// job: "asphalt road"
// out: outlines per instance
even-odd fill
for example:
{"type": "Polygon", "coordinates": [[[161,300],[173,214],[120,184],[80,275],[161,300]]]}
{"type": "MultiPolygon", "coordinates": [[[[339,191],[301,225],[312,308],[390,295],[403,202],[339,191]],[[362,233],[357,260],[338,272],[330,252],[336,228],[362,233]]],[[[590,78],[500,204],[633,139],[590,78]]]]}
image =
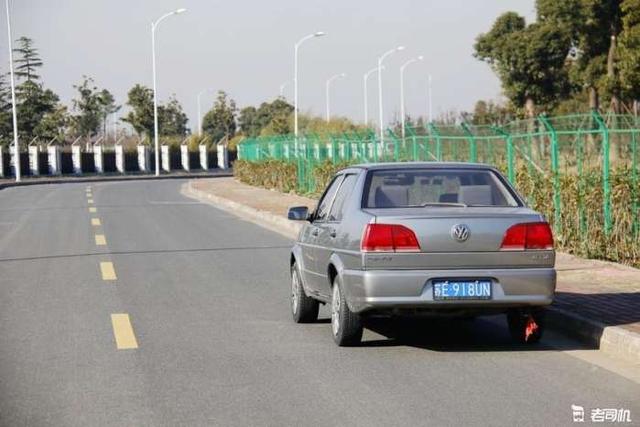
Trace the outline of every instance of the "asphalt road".
{"type": "Polygon", "coordinates": [[[571,404],[584,406],[588,413],[591,408],[627,408],[635,424],[640,421],[640,384],[636,366],[626,365],[551,333],[543,345],[529,348],[511,344],[502,317],[474,321],[370,322],[362,348],[338,348],[332,342],[326,307],[318,324],[295,325],[289,315],[288,239],[180,194],[181,180],[32,186],[0,190],[0,426],[57,426],[302,425],[572,425],[571,404]]]}

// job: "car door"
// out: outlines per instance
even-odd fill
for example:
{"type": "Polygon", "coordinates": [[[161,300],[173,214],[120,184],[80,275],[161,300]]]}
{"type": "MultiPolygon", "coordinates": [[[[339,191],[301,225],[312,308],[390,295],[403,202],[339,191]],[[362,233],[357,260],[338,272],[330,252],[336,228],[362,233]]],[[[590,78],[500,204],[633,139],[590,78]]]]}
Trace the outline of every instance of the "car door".
{"type": "Polygon", "coordinates": [[[316,240],[316,263],[319,274],[323,274],[323,280],[319,284],[319,293],[328,297],[331,291],[331,285],[328,280],[328,267],[330,258],[336,249],[344,249],[344,239],[341,239],[341,230],[340,226],[344,215],[344,209],[355,185],[357,178],[356,174],[350,173],[345,175],[337,191],[326,216],[317,224],[318,234],[316,240]]]}
{"type": "Polygon", "coordinates": [[[309,226],[309,234],[303,248],[304,253],[303,256],[307,265],[307,286],[310,287],[312,292],[319,293],[324,286],[324,282],[326,282],[326,272],[318,264],[317,259],[319,252],[318,243],[318,239],[322,230],[322,226],[328,217],[330,208],[339,187],[343,179],[343,175],[340,174],[335,177],[327,187],[318,204],[313,214],[311,223],[309,226]]]}

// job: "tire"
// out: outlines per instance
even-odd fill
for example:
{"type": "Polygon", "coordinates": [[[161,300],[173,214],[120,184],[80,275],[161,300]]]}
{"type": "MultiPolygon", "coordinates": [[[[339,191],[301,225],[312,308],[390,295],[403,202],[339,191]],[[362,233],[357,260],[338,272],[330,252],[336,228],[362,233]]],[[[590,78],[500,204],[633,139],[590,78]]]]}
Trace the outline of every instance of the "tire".
{"type": "Polygon", "coordinates": [[[290,300],[292,316],[295,323],[312,323],[317,321],[319,309],[319,302],[316,300],[306,295],[297,266],[295,261],[291,268],[291,296],[290,300]]]}
{"type": "Polygon", "coordinates": [[[544,332],[545,328],[544,310],[537,309],[535,310],[524,310],[518,309],[516,310],[510,310],[507,314],[507,320],[511,336],[516,342],[526,344],[533,344],[539,342],[544,332]],[[529,323],[533,321],[533,324],[529,323]]]}
{"type": "Polygon", "coordinates": [[[332,333],[335,343],[339,346],[355,346],[361,343],[363,331],[362,321],[359,315],[351,311],[348,306],[345,299],[340,280],[336,277],[333,284],[331,310],[331,321],[332,333]]]}

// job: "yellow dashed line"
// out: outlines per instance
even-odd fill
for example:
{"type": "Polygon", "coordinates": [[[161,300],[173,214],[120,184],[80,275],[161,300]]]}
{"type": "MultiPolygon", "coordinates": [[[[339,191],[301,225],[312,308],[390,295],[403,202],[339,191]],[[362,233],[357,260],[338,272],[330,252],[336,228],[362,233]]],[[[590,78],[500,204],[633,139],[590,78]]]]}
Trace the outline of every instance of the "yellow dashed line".
{"type": "Polygon", "coordinates": [[[101,224],[101,222],[99,218],[91,218],[91,222],[92,226],[100,226],[101,224]]]}
{"type": "Polygon", "coordinates": [[[106,245],[106,237],[102,234],[96,234],[95,237],[95,244],[99,246],[103,246],[106,245]]]}
{"type": "Polygon", "coordinates": [[[89,207],[89,212],[91,213],[95,213],[97,212],[97,208],[93,207],[89,207]]]}
{"type": "Polygon", "coordinates": [[[111,318],[116,345],[118,350],[131,349],[137,349],[138,345],[130,320],[129,315],[125,313],[118,313],[116,314],[111,314],[111,318]]]}
{"type": "Polygon", "coordinates": [[[107,281],[113,281],[117,280],[117,279],[114,267],[112,262],[100,262],[101,276],[102,274],[102,280],[107,281]]]}
{"type": "Polygon", "coordinates": [[[90,198],[87,200],[88,204],[93,204],[94,202],[94,200],[90,198]]]}

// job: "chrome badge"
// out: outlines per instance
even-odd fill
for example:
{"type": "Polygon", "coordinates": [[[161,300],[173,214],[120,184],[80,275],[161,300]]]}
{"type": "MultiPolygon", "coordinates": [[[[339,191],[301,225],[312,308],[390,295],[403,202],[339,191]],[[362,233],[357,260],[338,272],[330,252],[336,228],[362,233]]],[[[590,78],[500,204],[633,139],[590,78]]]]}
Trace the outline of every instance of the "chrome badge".
{"type": "Polygon", "coordinates": [[[451,235],[453,239],[459,242],[463,242],[467,240],[469,238],[470,232],[469,228],[467,225],[463,224],[455,224],[451,229],[451,235]]]}

